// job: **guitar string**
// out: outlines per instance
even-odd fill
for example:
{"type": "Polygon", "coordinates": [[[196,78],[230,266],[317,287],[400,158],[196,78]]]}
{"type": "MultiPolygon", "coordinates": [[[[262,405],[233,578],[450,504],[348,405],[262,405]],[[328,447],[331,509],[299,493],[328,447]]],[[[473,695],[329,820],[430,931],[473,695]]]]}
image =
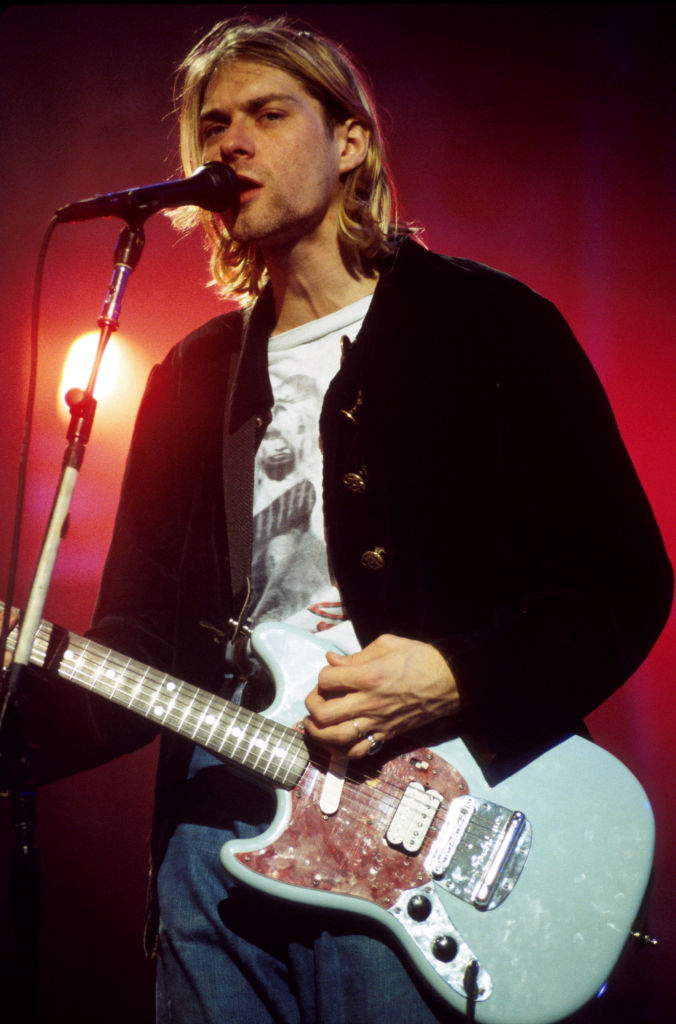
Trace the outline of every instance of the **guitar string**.
{"type": "MultiPolygon", "coordinates": [[[[302,773],[309,763],[319,770],[325,770],[325,764],[312,757],[297,731],[248,711],[184,682],[174,680],[169,676],[86,640],[76,643],[71,642],[69,649],[79,652],[75,662],[65,662],[75,683],[79,674],[81,684],[91,691],[101,679],[106,665],[116,672],[117,678],[104,686],[126,708],[152,719],[153,703],[164,696],[157,691],[169,684],[176,687],[171,712],[163,715],[165,724],[175,710],[181,717],[183,734],[190,733],[192,739],[199,743],[208,740],[199,734],[205,716],[214,713],[230,719],[226,726],[226,733],[242,714],[256,720],[257,732],[267,732],[275,743],[281,738],[287,741],[286,756],[297,762],[300,747],[302,770],[296,784],[301,781],[302,773]],[[141,702],[143,711],[133,707],[139,686],[145,687],[141,702]],[[296,750],[290,748],[289,739],[295,740],[296,750]],[[192,712],[192,720],[185,714],[192,712]]],[[[377,793],[351,772],[346,779],[356,789],[347,788],[342,799],[343,810],[356,814],[366,823],[378,818],[377,825],[386,831],[402,798],[404,787],[390,779],[379,777],[377,793]]],[[[233,760],[242,739],[226,744],[228,737],[218,735],[224,724],[218,719],[208,731],[211,739],[211,749],[233,760]]],[[[423,813],[427,808],[424,791],[419,794],[414,790],[408,801],[411,814],[416,807],[423,813]]],[[[253,766],[262,774],[280,780],[279,765],[267,771],[261,766],[262,752],[253,759],[253,766]]],[[[484,836],[491,829],[470,827],[465,830],[465,835],[484,836]]],[[[443,798],[432,819],[446,812],[450,802],[443,798]]],[[[436,828],[431,821],[430,831],[420,849],[434,841],[436,828]]],[[[43,640],[34,646],[43,648],[43,660],[47,650],[43,640]]],[[[241,763],[246,764],[248,758],[240,756],[241,763]]]]}
{"type": "MultiPolygon", "coordinates": [[[[215,747],[209,738],[214,734],[221,740],[220,751],[224,745],[224,739],[218,735],[218,727],[223,725],[222,721],[206,722],[212,728],[205,731],[202,727],[206,715],[219,720],[223,716],[230,719],[226,724],[226,731],[232,728],[232,721],[241,716],[248,718],[258,732],[265,732],[277,739],[286,737],[295,744],[295,754],[302,745],[303,753],[312,761],[312,756],[299,733],[291,727],[282,725],[184,682],[176,680],[167,675],[85,639],[71,637],[70,650],[81,648],[75,662],[66,664],[74,681],[79,671],[82,676],[81,684],[91,689],[97,685],[107,691],[110,699],[152,720],[155,701],[162,712],[157,716],[171,721],[179,714],[183,724],[173,730],[191,734],[192,738],[215,747]],[[105,665],[117,673],[117,678],[109,684],[105,683],[105,665]],[[159,691],[168,685],[172,687],[170,699],[159,691]],[[208,738],[199,734],[204,731],[209,732],[208,738]],[[140,696],[137,691],[145,686],[140,696]],[[135,703],[140,703],[141,707],[134,707],[135,703]],[[160,703],[171,705],[165,708],[160,703]]],[[[239,746],[240,741],[236,740],[233,747],[239,746]]]]}
{"type": "MultiPolygon", "coordinates": [[[[238,746],[247,749],[247,732],[251,723],[242,723],[242,735],[231,735],[241,719],[256,718],[254,733],[262,732],[276,743],[271,752],[278,755],[280,739],[285,741],[286,762],[307,762],[308,755],[301,738],[296,732],[204,691],[85,640],[78,644],[72,636],[69,649],[74,655],[72,660],[62,659],[60,672],[75,683],[104,696],[151,720],[155,717],[153,713],[154,704],[160,699],[166,707],[173,699],[173,705],[162,716],[168,725],[202,745],[210,746],[214,753],[227,757],[238,753],[238,746]],[[175,688],[170,694],[158,692],[168,684],[175,688]],[[107,671],[115,671],[116,677],[113,681],[106,678],[107,671]]],[[[267,771],[258,764],[267,750],[253,747],[249,736],[249,748],[241,761],[247,767],[259,767],[263,774],[274,773],[280,782],[289,771],[267,765],[267,771]]],[[[46,645],[41,637],[42,643],[36,643],[35,648],[42,647],[43,659],[46,645]]]]}
{"type": "MultiPolygon", "coordinates": [[[[166,675],[84,639],[70,637],[69,650],[79,650],[79,656],[74,663],[66,662],[74,682],[79,671],[82,686],[92,690],[107,664],[115,669],[119,679],[105,689],[118,695],[118,703],[151,719],[153,702],[162,697],[157,691],[168,683],[176,687],[175,704],[185,724],[187,708],[198,720],[192,722],[191,739],[204,743],[199,734],[203,718],[214,711],[219,718],[223,715],[231,719],[228,730],[244,709],[182,681],[177,681],[166,675]],[[133,708],[136,691],[144,684],[143,713],[133,708]]],[[[350,784],[341,797],[342,811],[356,814],[365,823],[387,830],[406,789],[393,780],[379,776],[376,790],[369,787],[367,779],[361,779],[349,772],[345,779],[350,784]]],[[[275,740],[287,738],[286,755],[296,762],[300,745],[302,767],[296,785],[300,783],[308,764],[323,772],[326,765],[312,756],[298,733],[288,727],[246,711],[247,717],[257,720],[257,732],[266,732],[275,740]],[[290,736],[298,745],[294,751],[287,745],[290,736]]],[[[451,802],[444,797],[436,810],[418,854],[434,841],[437,828],[433,821],[444,816],[451,802]]],[[[495,830],[478,822],[474,814],[462,836],[481,839],[490,834],[495,834],[495,830]]],[[[428,808],[424,791],[419,794],[414,789],[412,798],[409,790],[408,804],[411,814],[417,809],[423,815],[428,808]]],[[[278,766],[266,771],[260,764],[263,752],[255,757],[253,766],[263,775],[279,782],[280,774],[278,766]]],[[[47,652],[47,644],[39,633],[34,647],[41,650],[43,663],[47,652]]],[[[218,739],[218,727],[223,723],[218,719],[208,733],[218,739]]],[[[227,735],[222,737],[217,751],[227,757],[223,750],[226,745],[227,735]]],[[[231,760],[240,744],[238,739],[230,748],[231,760]]],[[[170,713],[165,713],[162,718],[166,721],[170,713]]],[[[216,744],[212,743],[210,748],[216,751],[216,744]]],[[[240,761],[246,764],[246,757],[240,761]]]]}
{"type": "MultiPolygon", "coordinates": [[[[233,719],[246,710],[198,688],[177,680],[89,641],[73,643],[74,637],[70,637],[70,650],[80,648],[79,657],[74,664],[66,663],[74,678],[78,668],[89,668],[83,673],[84,685],[91,689],[96,683],[94,676],[101,676],[103,667],[108,664],[118,672],[121,677],[116,686],[105,687],[119,696],[118,703],[152,719],[152,703],[159,698],[158,689],[170,683],[177,688],[173,709],[183,712],[184,723],[186,708],[194,707],[197,720],[191,731],[191,737],[198,742],[205,742],[199,735],[202,720],[207,713],[225,714],[233,719]],[[137,688],[145,684],[146,689],[143,697],[144,713],[133,707],[137,688]]],[[[379,778],[377,796],[353,774],[346,778],[356,786],[356,791],[348,789],[344,802],[357,807],[360,802],[365,808],[364,821],[373,816],[373,805],[379,806],[383,817],[389,814],[391,818],[400,802],[404,788],[390,779],[379,778]]],[[[314,759],[302,742],[302,737],[291,728],[246,711],[247,717],[256,718],[257,730],[271,734],[278,733],[277,739],[289,734],[302,745],[303,760],[308,760],[323,770],[323,764],[314,759]]],[[[411,808],[419,804],[422,813],[427,807],[424,790],[418,795],[414,790],[414,796],[408,800],[411,808]]],[[[493,830],[474,826],[466,830],[475,834],[484,834],[493,830]]],[[[451,803],[445,798],[435,813],[446,810],[451,803]]],[[[225,756],[226,737],[221,740],[218,751],[225,756]]],[[[240,739],[231,745],[230,755],[236,754],[240,739]]],[[[217,726],[223,724],[217,721],[209,732],[212,736],[218,733],[217,726]]],[[[286,751],[295,760],[298,756],[298,749],[286,751]]],[[[255,761],[261,761],[261,755],[256,755],[255,761]]],[[[273,775],[280,775],[275,767],[273,775]]],[[[267,773],[257,765],[262,774],[267,773]]]]}
{"type": "MultiPolygon", "coordinates": [[[[62,662],[62,671],[66,668],[71,676],[82,675],[81,684],[91,689],[95,687],[107,691],[110,699],[123,704],[131,710],[152,720],[155,702],[161,713],[157,717],[171,721],[180,716],[185,722],[178,730],[204,742],[210,742],[202,733],[216,735],[226,724],[226,732],[238,718],[245,718],[244,727],[269,734],[278,739],[285,738],[296,754],[301,746],[306,753],[301,735],[294,729],[234,704],[217,695],[205,691],[116,654],[105,658],[107,650],[86,642],[75,663],[62,662]],[[119,675],[117,679],[106,682],[106,667],[119,675]],[[204,718],[209,715],[215,720],[204,723],[204,718]],[[172,687],[170,692],[161,692],[168,686],[172,687]],[[105,657],[94,657],[102,651],[105,657]]],[[[71,650],[79,646],[71,644],[71,650]]],[[[237,739],[233,745],[240,745],[237,739]]]]}
{"type": "MultiPolygon", "coordinates": [[[[341,807],[345,810],[355,809],[362,820],[368,823],[381,824],[375,820],[374,805],[385,804],[381,816],[389,824],[400,802],[405,789],[392,781],[378,777],[378,790],[373,790],[363,781],[356,779],[348,780],[354,783],[355,788],[347,787],[341,795],[341,807]],[[382,793],[382,784],[394,791],[394,797],[390,802],[388,795],[382,793]]],[[[497,839],[501,833],[472,815],[469,823],[461,835],[481,840],[491,835],[497,839]]],[[[452,800],[444,797],[437,808],[428,828],[425,846],[433,843],[440,826],[450,808],[452,800]]],[[[422,792],[408,803],[412,813],[416,810],[422,814],[429,808],[424,799],[425,794],[422,792]]]]}
{"type": "MultiPolygon", "coordinates": [[[[385,836],[401,799],[402,789],[397,790],[399,795],[387,806],[388,799],[381,800],[366,786],[357,782],[357,789],[347,788],[341,795],[341,812],[355,813],[357,819],[369,827],[378,828],[385,836]]],[[[424,858],[436,839],[452,800],[442,799],[429,825],[428,830],[415,855],[420,855],[424,858]]],[[[473,815],[468,825],[463,829],[460,839],[466,844],[467,840],[474,839],[482,843],[487,837],[497,842],[501,837],[501,830],[497,831],[489,825],[485,825],[473,815]]],[[[421,811],[427,809],[420,799],[418,806],[421,811]]],[[[400,849],[395,845],[394,850],[400,849]]]]}
{"type": "MultiPolygon", "coordinates": [[[[275,742],[286,738],[288,756],[312,762],[323,770],[324,764],[314,759],[298,732],[184,682],[77,635],[66,634],[69,643],[67,650],[78,655],[73,662],[62,657],[62,666],[68,669],[74,681],[78,673],[82,674],[81,684],[92,690],[98,684],[107,691],[110,699],[152,720],[155,703],[162,713],[156,717],[171,722],[168,726],[202,744],[206,744],[217,753],[234,755],[241,744],[241,737],[228,744],[229,736],[238,717],[245,717],[254,725],[256,733],[262,732],[275,742]],[[106,683],[107,673],[116,672],[116,678],[106,683]],[[170,696],[159,691],[171,685],[170,696]],[[223,715],[228,719],[223,736],[223,715]],[[133,705],[139,698],[139,688],[141,709],[133,705]],[[179,727],[174,721],[177,715],[181,718],[179,727]],[[205,718],[209,729],[204,729],[205,718]]],[[[404,790],[401,785],[381,776],[378,783],[378,796],[381,804],[390,791],[394,807],[398,805],[404,790]]],[[[47,651],[47,642],[43,634],[51,631],[48,623],[42,622],[38,632],[36,647],[42,648],[43,662],[47,651]]],[[[419,801],[422,810],[427,806],[424,790],[419,794],[414,790],[408,801],[411,807],[419,801]]],[[[361,782],[353,770],[346,777],[361,790],[361,782]]],[[[255,754],[255,761],[260,761],[264,751],[255,754]]]]}
{"type": "MultiPolygon", "coordinates": [[[[117,686],[105,686],[108,691],[115,690],[121,702],[131,710],[137,699],[135,695],[140,682],[145,683],[148,690],[137,702],[141,704],[146,715],[152,718],[152,702],[165,698],[157,691],[167,684],[167,677],[160,673],[149,673],[144,666],[137,666],[122,657],[109,656],[106,662],[123,677],[117,686]]],[[[380,816],[391,818],[400,802],[403,789],[392,782],[381,778],[377,796],[366,789],[361,797],[351,792],[345,797],[352,805],[352,810],[359,810],[359,802],[364,806],[363,816],[366,821],[374,812],[373,804],[380,805],[380,816]]],[[[164,714],[163,719],[169,722],[178,715],[185,722],[185,716],[181,714],[187,703],[193,703],[198,720],[196,727],[192,721],[188,721],[188,730],[194,739],[202,739],[199,734],[199,722],[206,712],[219,710],[213,707],[214,698],[200,690],[190,692],[190,701],[186,702],[185,689],[190,685],[175,683],[178,692],[171,694],[174,703],[171,713],[164,714]]],[[[85,646],[72,644],[70,649],[80,647],[78,662],[74,665],[67,664],[73,674],[83,673],[91,689],[93,675],[105,676],[105,665],[94,645],[85,643],[85,646]]],[[[256,723],[262,732],[274,732],[276,724],[261,717],[256,723]]],[[[408,799],[411,807],[420,801],[421,810],[425,808],[424,793],[419,798],[416,793],[414,799],[408,799]]],[[[221,711],[232,716],[233,708],[225,704],[221,711]]],[[[218,728],[211,730],[219,740],[218,728]]],[[[222,752],[225,744],[216,742],[222,752]]],[[[358,779],[353,774],[352,781],[358,784],[358,779]]],[[[289,731],[291,735],[295,737],[299,734],[289,731]]]]}
{"type": "MultiPolygon", "coordinates": [[[[287,741],[287,755],[295,761],[300,757],[320,770],[325,770],[325,765],[313,756],[305,745],[301,735],[293,729],[233,704],[218,696],[167,675],[83,638],[70,637],[69,651],[80,651],[75,663],[65,662],[74,681],[78,666],[83,677],[81,685],[92,690],[99,680],[99,688],[103,688],[104,669],[106,665],[119,674],[115,684],[104,687],[111,692],[110,699],[153,720],[153,702],[167,698],[157,691],[169,684],[177,689],[171,691],[171,709],[163,713],[163,720],[170,719],[177,710],[184,722],[192,707],[197,720],[190,737],[201,745],[206,741],[199,736],[205,716],[213,716],[216,720],[208,731],[210,736],[216,735],[221,741],[218,747],[212,742],[209,748],[227,757],[224,749],[228,736],[218,737],[221,715],[231,719],[226,731],[231,730],[235,719],[241,714],[255,722],[255,732],[268,733],[268,739],[287,741]],[[142,701],[145,711],[139,711],[134,705],[139,687],[145,687],[142,701]]],[[[348,788],[343,802],[358,808],[360,802],[364,807],[364,821],[373,816],[373,804],[380,808],[383,815],[393,815],[407,787],[379,775],[377,793],[369,787],[367,778],[360,778],[352,772],[346,778],[356,789],[348,788]]],[[[428,807],[424,791],[409,791],[408,805],[423,814],[428,807]]],[[[494,832],[491,828],[477,823],[469,825],[464,834],[479,836],[494,832]]],[[[38,633],[35,646],[42,648],[43,661],[47,648],[44,638],[38,633]]],[[[433,817],[449,808],[451,800],[443,798],[433,817]]],[[[230,754],[235,755],[242,738],[232,744],[230,754]]],[[[258,763],[266,751],[259,751],[253,760],[258,763]]],[[[268,765],[274,776],[279,776],[279,770],[268,765]]],[[[244,766],[251,767],[245,756],[241,759],[244,766]]],[[[189,731],[182,724],[180,731],[185,734],[189,731]]],[[[261,774],[270,774],[258,765],[261,774]]]]}
{"type": "MultiPolygon", "coordinates": [[[[219,716],[225,715],[231,719],[230,728],[241,709],[217,697],[181,681],[174,680],[169,676],[85,639],[71,637],[68,649],[79,654],[74,662],[64,662],[74,682],[79,673],[81,684],[90,690],[99,682],[99,689],[104,688],[100,678],[105,676],[105,666],[116,673],[117,678],[104,686],[106,690],[117,696],[117,702],[131,710],[136,699],[139,687],[145,687],[141,701],[145,717],[152,718],[153,703],[164,696],[159,691],[168,684],[176,688],[176,692],[171,691],[172,701],[171,711],[163,714],[165,721],[176,710],[185,724],[187,711],[194,708],[193,717],[197,716],[197,722],[191,722],[193,739],[198,739],[201,723],[205,715],[215,710],[219,716]]],[[[343,810],[357,814],[366,822],[373,822],[376,817],[383,819],[383,828],[391,821],[404,791],[403,786],[379,775],[376,793],[369,787],[367,781],[352,774],[345,779],[356,788],[348,787],[342,799],[343,810]]],[[[301,737],[290,728],[251,713],[246,716],[257,720],[258,731],[290,735],[302,743],[301,737]]],[[[424,801],[424,791],[419,794],[414,789],[412,799],[409,791],[409,806],[412,810],[419,803],[422,813],[428,806],[424,801]]],[[[35,649],[41,649],[43,663],[46,655],[47,645],[42,635],[37,635],[35,649]]],[[[324,765],[313,758],[306,747],[305,760],[318,770],[324,770],[324,765]]],[[[433,842],[435,829],[430,822],[430,829],[418,853],[433,842]]],[[[464,834],[476,835],[488,832],[485,828],[477,829],[470,826],[464,834]]],[[[446,810],[450,802],[443,798],[433,817],[446,810]]],[[[219,733],[216,727],[223,724],[218,720],[210,731],[211,735],[219,733]]],[[[223,739],[220,744],[221,753],[225,743],[223,739]]],[[[237,741],[232,751],[236,753],[237,741]]]]}
{"type": "MultiPolygon", "coordinates": [[[[191,719],[181,731],[190,733],[192,738],[204,741],[204,737],[199,736],[201,720],[205,714],[214,713],[236,718],[238,712],[254,718],[257,731],[272,733],[280,730],[289,737],[302,743],[302,737],[294,730],[231,704],[186,683],[178,682],[163,674],[122,657],[110,657],[106,660],[122,677],[117,685],[105,686],[110,692],[114,691],[125,706],[140,713],[138,708],[134,708],[135,701],[142,705],[145,716],[152,719],[153,701],[166,700],[166,695],[157,692],[169,682],[178,689],[170,695],[173,702],[171,712],[161,715],[164,720],[171,720],[185,711],[186,705],[193,704],[198,722],[194,728],[191,719]],[[136,690],[145,683],[146,689],[141,698],[137,698],[136,690]]],[[[96,674],[100,677],[105,675],[101,665],[103,659],[94,657],[97,646],[86,642],[80,653],[79,664],[91,689],[91,677],[96,674]]],[[[384,786],[381,778],[379,795],[383,796],[383,789],[388,786],[398,804],[403,790],[388,779],[384,786]]],[[[316,761],[308,750],[308,759],[323,768],[322,761],[316,761]]],[[[358,777],[353,772],[350,779],[356,784],[360,783],[358,777]]],[[[218,736],[217,724],[210,731],[218,736]]],[[[77,665],[69,666],[76,673],[77,665]]],[[[234,746],[240,745],[238,740],[234,746]]]]}

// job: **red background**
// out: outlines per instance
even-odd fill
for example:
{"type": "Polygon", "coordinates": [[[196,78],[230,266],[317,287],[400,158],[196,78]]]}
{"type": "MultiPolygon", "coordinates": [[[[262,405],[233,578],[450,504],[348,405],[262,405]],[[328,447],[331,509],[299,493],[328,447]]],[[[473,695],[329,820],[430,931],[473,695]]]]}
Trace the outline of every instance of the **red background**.
{"type": "MultiPolygon", "coordinates": [[[[509,272],[551,298],[565,314],[599,372],[671,552],[676,544],[673,459],[676,425],[674,410],[674,157],[673,16],[664,5],[331,4],[327,5],[253,5],[262,13],[294,12],[345,43],[368,70],[381,106],[405,217],[426,226],[425,242],[433,249],[476,259],[509,272]]],[[[241,11],[234,5],[102,5],[14,6],[0,20],[0,100],[2,104],[1,349],[5,383],[2,420],[0,582],[5,578],[28,367],[28,334],[33,271],[42,234],[54,209],[72,200],[177,176],[170,73],[194,39],[217,19],[241,11]]],[[[141,935],[154,749],[83,776],[48,787],[39,794],[39,835],[43,881],[41,984],[45,1020],[152,1020],[152,969],[142,961],[141,935]]],[[[146,253],[128,288],[121,322],[135,359],[115,397],[100,408],[44,616],[81,633],[87,626],[112,525],[124,456],[146,371],[180,337],[221,308],[212,290],[198,239],[178,241],[163,217],[148,222],[146,253]]],[[[672,677],[676,639],[673,618],[644,666],[589,722],[596,739],[626,763],[647,788],[657,820],[656,874],[650,925],[661,946],[639,957],[623,982],[627,995],[609,1019],[624,1024],[657,1024],[667,1016],[676,948],[673,775],[676,707],[672,677]]],[[[25,598],[63,449],[65,424],[55,410],[60,371],[70,341],[95,326],[107,285],[119,222],[104,221],[60,227],[52,242],[44,285],[39,384],[18,602],[25,598]]],[[[12,841],[8,807],[1,806],[0,933],[3,948],[11,946],[5,864],[12,841]]],[[[10,985],[11,952],[0,963],[10,985]]],[[[3,1010],[12,1003],[6,986],[3,1010]]]]}

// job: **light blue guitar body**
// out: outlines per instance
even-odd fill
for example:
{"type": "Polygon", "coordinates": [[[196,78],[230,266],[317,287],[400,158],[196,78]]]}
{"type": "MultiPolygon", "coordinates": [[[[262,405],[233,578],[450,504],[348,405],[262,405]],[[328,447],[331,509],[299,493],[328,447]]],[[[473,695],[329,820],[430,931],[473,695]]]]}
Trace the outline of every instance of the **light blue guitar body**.
{"type": "MultiPolygon", "coordinates": [[[[631,773],[609,753],[574,735],[492,788],[460,738],[397,757],[396,780],[387,782],[388,762],[380,759],[372,778],[357,780],[353,786],[360,799],[343,789],[338,810],[327,814],[320,807],[325,771],[319,767],[290,792],[279,790],[276,815],[267,831],[256,839],[226,843],[221,854],[224,867],[240,881],[274,897],[366,915],[390,929],[421,976],[460,1013],[467,1012],[467,990],[477,976],[475,1019],[482,1024],[549,1024],[567,1017],[593,998],[617,964],[641,907],[653,862],[654,820],[646,794],[631,773]],[[402,770],[423,782],[411,793],[434,788],[444,761],[466,780],[469,797],[463,788],[440,804],[421,850],[412,852],[387,838],[389,826],[408,784],[398,782],[402,770]],[[482,807],[490,813],[477,839],[462,817],[481,822],[482,807]],[[359,886],[358,876],[384,876],[383,888],[359,886]],[[384,790],[385,811],[379,816],[380,789],[384,790]],[[371,803],[364,813],[362,797],[365,792],[371,803]],[[455,844],[464,827],[461,849],[455,844]]],[[[331,646],[330,633],[312,637],[285,625],[269,623],[256,628],[252,644],[273,675],[277,696],[264,717],[289,726],[306,715],[304,703],[331,646]]],[[[432,811],[422,807],[423,828],[432,811]]]]}

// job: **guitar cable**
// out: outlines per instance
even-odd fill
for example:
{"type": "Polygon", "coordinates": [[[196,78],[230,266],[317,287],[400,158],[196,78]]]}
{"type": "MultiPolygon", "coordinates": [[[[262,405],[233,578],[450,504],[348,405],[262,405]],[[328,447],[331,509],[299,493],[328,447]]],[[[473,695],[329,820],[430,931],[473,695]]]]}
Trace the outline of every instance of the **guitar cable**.
{"type": "Polygon", "coordinates": [[[467,996],[467,1006],[465,1016],[466,1021],[472,1024],[475,1020],[475,1010],[478,993],[477,985],[479,969],[479,962],[474,958],[466,969],[464,977],[464,985],[467,996]]]}

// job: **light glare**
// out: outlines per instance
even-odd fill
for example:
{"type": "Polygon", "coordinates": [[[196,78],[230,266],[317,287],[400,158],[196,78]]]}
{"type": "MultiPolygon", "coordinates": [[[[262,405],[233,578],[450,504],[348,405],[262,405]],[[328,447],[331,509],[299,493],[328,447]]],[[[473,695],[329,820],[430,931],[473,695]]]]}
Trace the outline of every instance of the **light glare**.
{"type": "MultiPolygon", "coordinates": [[[[90,332],[76,339],[71,345],[66,359],[61,377],[58,395],[59,408],[62,413],[67,404],[64,398],[71,388],[85,389],[89,381],[97,349],[99,337],[98,332],[90,332]]],[[[112,337],[108,343],[101,362],[94,393],[98,402],[105,401],[119,384],[121,356],[120,346],[118,337],[112,337]]]]}

